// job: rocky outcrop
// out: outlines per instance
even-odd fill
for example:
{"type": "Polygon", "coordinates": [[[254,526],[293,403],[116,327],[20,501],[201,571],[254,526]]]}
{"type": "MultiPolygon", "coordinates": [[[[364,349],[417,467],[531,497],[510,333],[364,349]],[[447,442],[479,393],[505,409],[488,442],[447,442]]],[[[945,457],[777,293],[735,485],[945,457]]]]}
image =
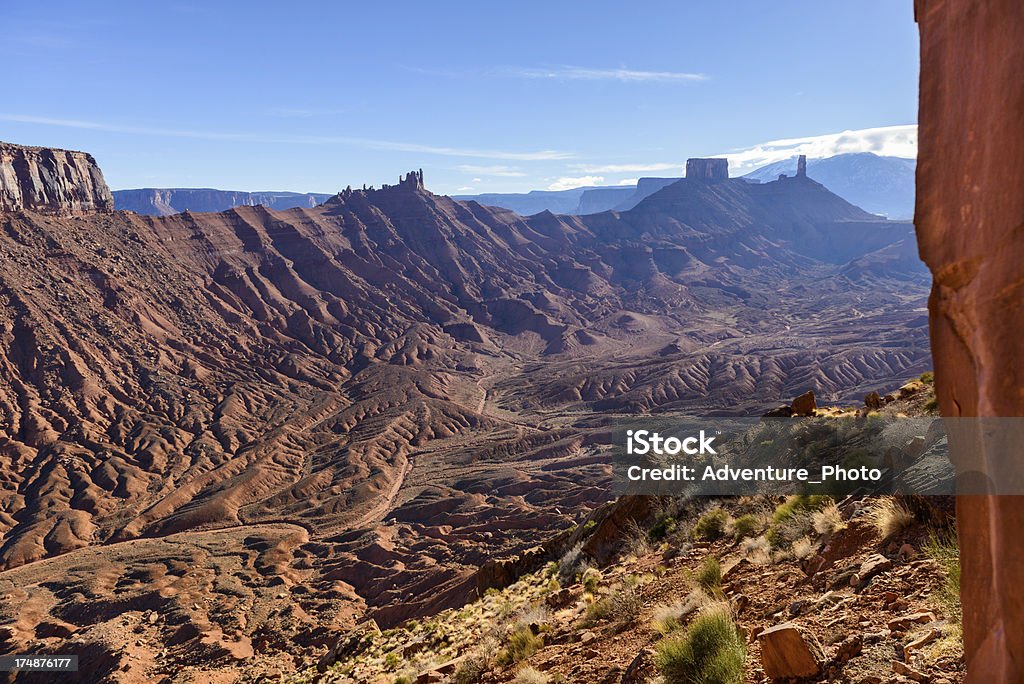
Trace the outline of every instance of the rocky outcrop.
{"type": "Polygon", "coordinates": [[[0,142],[0,212],[28,210],[51,215],[78,215],[112,211],[114,207],[113,197],[94,158],[87,153],[57,149],[24,146],[0,142]]]}
{"type": "Polygon", "coordinates": [[[728,160],[724,158],[691,158],[687,160],[685,170],[685,176],[687,180],[700,181],[715,181],[726,180],[729,178],[728,169],[728,160]]]}
{"type": "MultiPolygon", "coordinates": [[[[967,0],[916,0],[915,9],[920,31],[921,64],[916,219],[920,253],[934,275],[929,311],[938,404],[946,416],[1024,416],[1024,347],[1021,342],[1024,301],[1021,274],[1024,252],[1020,229],[1024,222],[1024,84],[1019,77],[1024,67],[1024,6],[1015,0],[992,0],[983,4],[967,0]]],[[[958,526],[961,550],[965,655],[970,682],[1024,682],[1024,571],[1019,561],[1024,555],[1024,498],[971,496],[958,499],[958,526]]],[[[1021,444],[997,445],[980,437],[971,444],[951,444],[954,454],[978,454],[987,465],[1020,468],[1021,444]]]]}

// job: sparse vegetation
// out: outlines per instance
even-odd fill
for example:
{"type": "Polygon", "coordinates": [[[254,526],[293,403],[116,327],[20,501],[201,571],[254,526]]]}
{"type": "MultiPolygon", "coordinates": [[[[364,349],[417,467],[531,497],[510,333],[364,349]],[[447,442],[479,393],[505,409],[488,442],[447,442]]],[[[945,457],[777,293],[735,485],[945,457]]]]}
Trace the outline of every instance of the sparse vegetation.
{"type": "Polygon", "coordinates": [[[754,538],[749,538],[744,541],[740,547],[743,554],[750,562],[760,565],[766,564],[771,561],[771,545],[764,536],[754,538]]]}
{"type": "Polygon", "coordinates": [[[961,575],[960,556],[958,544],[955,534],[951,532],[933,533],[923,550],[926,556],[938,562],[943,571],[945,578],[938,597],[946,617],[952,621],[960,624],[962,612],[960,597],[960,581],[961,575]]]}
{"type": "Polygon", "coordinates": [[[414,684],[415,680],[413,676],[404,674],[398,676],[393,680],[392,684],[414,684]]]}
{"type": "Polygon", "coordinates": [[[732,525],[732,532],[734,539],[738,541],[742,539],[754,536],[757,532],[760,526],[758,519],[754,514],[744,514],[733,520],[732,525]]]}
{"type": "Polygon", "coordinates": [[[557,577],[561,585],[569,583],[574,579],[576,570],[578,565],[581,561],[582,549],[582,543],[577,543],[561,557],[557,565],[557,577]]]}
{"type": "Polygon", "coordinates": [[[715,541],[725,537],[729,519],[728,513],[721,508],[715,508],[702,515],[694,526],[693,531],[695,537],[701,539],[708,541],[715,541]]]}
{"type": "Polygon", "coordinates": [[[602,576],[601,572],[595,568],[587,568],[582,577],[582,583],[584,590],[592,594],[596,594],[597,593],[602,576]]]}
{"type": "Polygon", "coordinates": [[[641,527],[635,520],[630,520],[625,524],[624,535],[624,547],[628,555],[639,557],[651,552],[651,547],[647,531],[641,527]]]}
{"type": "Polygon", "coordinates": [[[664,539],[674,533],[677,527],[677,522],[675,517],[666,514],[659,517],[657,521],[652,527],[649,532],[649,536],[651,540],[658,541],[664,539]]]}
{"type": "Polygon", "coordinates": [[[914,515],[897,497],[880,497],[870,504],[868,511],[869,518],[883,540],[889,540],[904,531],[914,523],[915,519],[914,515]]]}
{"type": "Polygon", "coordinates": [[[526,667],[518,671],[514,680],[515,684],[546,684],[550,681],[547,675],[531,667],[526,667]]]}
{"type": "Polygon", "coordinates": [[[398,668],[402,661],[401,655],[396,652],[390,652],[385,657],[384,663],[387,670],[395,670],[398,668]]]}
{"type": "Polygon", "coordinates": [[[812,513],[812,522],[814,530],[820,535],[827,537],[844,528],[845,524],[838,506],[833,502],[812,513]]]}
{"type": "Polygon", "coordinates": [[[772,516],[772,523],[765,536],[773,549],[785,549],[797,540],[810,534],[814,529],[814,514],[834,501],[828,495],[810,495],[802,494],[789,496],[785,501],[777,507],[772,516]]]}
{"type": "Polygon", "coordinates": [[[477,684],[492,667],[491,657],[489,649],[481,647],[465,658],[456,670],[452,678],[453,684],[477,684]]]}
{"type": "Polygon", "coordinates": [[[808,557],[813,553],[815,546],[813,542],[808,537],[804,537],[795,541],[792,546],[793,557],[797,559],[802,559],[808,557]]]}
{"type": "Polygon", "coordinates": [[[504,646],[498,654],[496,660],[499,665],[504,666],[523,662],[543,646],[543,639],[532,631],[528,625],[522,625],[513,630],[509,635],[504,646]]]}
{"type": "Polygon", "coordinates": [[[607,596],[589,605],[584,616],[583,625],[589,626],[603,620],[624,624],[632,623],[636,620],[643,608],[642,593],[638,582],[634,579],[630,579],[607,596]]]}
{"type": "Polygon", "coordinates": [[[721,586],[722,574],[720,563],[716,558],[712,556],[706,557],[697,573],[696,578],[699,585],[709,594],[713,594],[719,590],[721,586]]]}
{"type": "Polygon", "coordinates": [[[656,664],[668,684],[739,684],[743,679],[743,671],[746,652],[744,641],[737,628],[727,607],[716,607],[708,610],[696,618],[683,635],[664,639],[657,647],[656,664]]]}
{"type": "Polygon", "coordinates": [[[930,385],[934,384],[934,372],[930,371],[926,371],[919,376],[919,380],[926,385],[930,385]]]}

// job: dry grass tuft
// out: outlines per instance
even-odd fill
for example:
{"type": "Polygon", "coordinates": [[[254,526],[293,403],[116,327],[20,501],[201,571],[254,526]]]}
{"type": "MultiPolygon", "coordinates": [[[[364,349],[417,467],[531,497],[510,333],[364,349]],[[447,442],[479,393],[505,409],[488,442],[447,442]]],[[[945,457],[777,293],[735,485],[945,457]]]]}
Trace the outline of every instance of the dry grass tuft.
{"type": "Polygon", "coordinates": [[[891,539],[909,528],[915,521],[914,515],[900,500],[894,497],[879,497],[868,507],[868,517],[884,541],[891,539]]]}

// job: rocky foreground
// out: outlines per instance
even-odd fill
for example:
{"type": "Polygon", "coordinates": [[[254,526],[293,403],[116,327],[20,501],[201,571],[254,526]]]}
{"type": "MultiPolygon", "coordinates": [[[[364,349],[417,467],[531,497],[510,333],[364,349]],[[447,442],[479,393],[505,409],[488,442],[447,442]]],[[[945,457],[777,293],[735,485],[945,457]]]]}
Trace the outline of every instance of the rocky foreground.
{"type": "MultiPolygon", "coordinates": [[[[951,498],[834,497],[793,496],[690,500],[624,498],[597,511],[562,544],[566,551],[557,559],[502,590],[492,590],[466,606],[383,631],[370,620],[342,637],[318,663],[286,681],[305,684],[471,682],[537,684],[564,682],[623,683],[831,681],[865,684],[951,683],[963,681],[957,554],[951,498]]],[[[905,386],[898,396],[881,397],[884,408],[870,415],[913,415],[934,408],[929,385],[917,382],[905,386]]],[[[850,420],[851,410],[817,410],[836,420],[850,420]]]]}

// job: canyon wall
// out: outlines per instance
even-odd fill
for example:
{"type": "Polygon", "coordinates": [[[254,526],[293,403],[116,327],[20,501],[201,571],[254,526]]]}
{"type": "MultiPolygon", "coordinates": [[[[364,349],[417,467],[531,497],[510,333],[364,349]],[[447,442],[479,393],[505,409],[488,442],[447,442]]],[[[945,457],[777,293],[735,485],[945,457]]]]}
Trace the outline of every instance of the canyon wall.
{"type": "MultiPolygon", "coordinates": [[[[934,275],[929,309],[938,401],[944,416],[1024,416],[1024,273],[1024,239],[1024,84],[1019,75],[1024,72],[1024,6],[1017,0],[916,0],[915,11],[921,38],[921,65],[916,220],[920,253],[934,275]]],[[[970,682],[1024,682],[1024,536],[1024,497],[969,496],[958,499],[958,521],[961,549],[965,652],[970,682]]],[[[997,469],[1015,465],[1022,459],[1019,446],[998,448],[981,436],[959,447],[997,469]]]]}
{"type": "Polygon", "coordinates": [[[163,216],[187,211],[208,213],[224,211],[233,207],[262,205],[270,209],[281,210],[297,207],[313,208],[328,199],[333,195],[320,193],[268,192],[257,192],[188,188],[140,188],[114,191],[113,195],[117,210],[129,210],[141,214],[163,216]]]}
{"type": "Polygon", "coordinates": [[[0,211],[12,211],[29,210],[52,215],[77,215],[112,211],[114,207],[113,197],[94,158],[83,152],[24,146],[0,142],[0,211]]]}

